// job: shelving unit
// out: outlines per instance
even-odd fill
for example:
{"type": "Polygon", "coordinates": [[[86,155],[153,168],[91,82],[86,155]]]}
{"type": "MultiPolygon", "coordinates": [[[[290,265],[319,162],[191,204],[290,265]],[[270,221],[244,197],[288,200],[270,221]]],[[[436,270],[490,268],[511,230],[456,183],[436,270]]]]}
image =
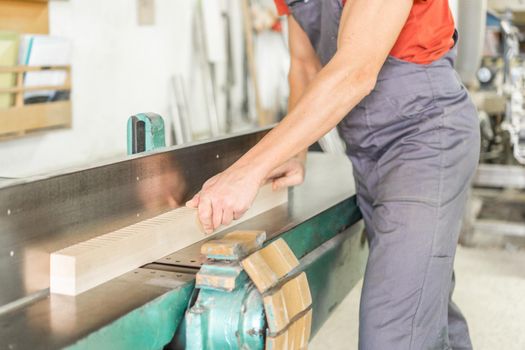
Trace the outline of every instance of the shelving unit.
{"type": "MultiPolygon", "coordinates": [[[[0,140],[22,136],[30,132],[41,131],[53,128],[71,127],[72,111],[70,100],[28,104],[24,104],[24,93],[32,91],[71,91],[71,66],[18,66],[0,66],[0,74],[16,74],[16,85],[9,87],[0,87],[0,94],[10,94],[15,97],[13,106],[5,108],[0,108],[0,140]],[[66,71],[66,82],[60,86],[24,86],[24,73],[49,70],[66,71]]],[[[47,0],[0,0],[0,30],[14,31],[20,34],[49,34],[49,13],[47,0]]]]}
{"type": "Polygon", "coordinates": [[[30,91],[40,91],[44,90],[61,91],[71,92],[71,75],[69,66],[52,66],[48,67],[40,66],[14,66],[12,67],[0,67],[0,73],[9,73],[16,74],[16,86],[9,88],[0,88],[0,94],[5,93],[10,93],[15,95],[15,102],[13,107],[5,108],[0,109],[0,138],[9,138],[23,135],[30,132],[51,128],[64,127],[71,127],[71,100],[29,104],[24,104],[24,93],[30,91]],[[46,70],[65,71],[67,74],[66,82],[60,86],[45,86],[23,87],[23,76],[25,72],[46,71],[46,70]]]}

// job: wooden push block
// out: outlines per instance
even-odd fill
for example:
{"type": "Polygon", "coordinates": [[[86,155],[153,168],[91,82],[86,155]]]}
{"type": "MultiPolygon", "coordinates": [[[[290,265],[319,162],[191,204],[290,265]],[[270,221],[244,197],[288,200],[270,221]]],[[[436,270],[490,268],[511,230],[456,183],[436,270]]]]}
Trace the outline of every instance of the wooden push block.
{"type": "Polygon", "coordinates": [[[278,239],[270,244],[266,247],[254,253],[243,260],[241,264],[259,291],[263,293],[277,284],[279,280],[300,264],[294,254],[283,239],[278,239]]]}
{"type": "MultiPolygon", "coordinates": [[[[152,218],[65,248],[52,253],[50,259],[50,289],[52,293],[71,295],[76,295],[145,264],[153,262],[167,255],[206,238],[197,224],[195,210],[182,207],[152,218]]],[[[288,198],[288,190],[273,191],[270,184],[261,188],[253,205],[240,220],[235,221],[229,226],[221,228],[218,232],[262,213],[287,202],[288,198]]]]}
{"type": "Polygon", "coordinates": [[[209,241],[202,245],[201,249],[201,253],[210,259],[223,260],[239,260],[261,248],[266,238],[266,233],[263,231],[236,231],[225,234],[225,236],[219,239],[209,241]]]}
{"type": "Polygon", "coordinates": [[[268,326],[270,333],[278,333],[288,326],[294,318],[309,307],[312,303],[308,281],[304,272],[293,279],[287,282],[280,288],[269,295],[264,296],[263,300],[265,309],[268,326]]]}
{"type": "Polygon", "coordinates": [[[311,331],[312,315],[312,311],[311,309],[286,329],[286,331],[276,336],[268,336],[266,339],[266,350],[300,350],[307,349],[311,331]]]}

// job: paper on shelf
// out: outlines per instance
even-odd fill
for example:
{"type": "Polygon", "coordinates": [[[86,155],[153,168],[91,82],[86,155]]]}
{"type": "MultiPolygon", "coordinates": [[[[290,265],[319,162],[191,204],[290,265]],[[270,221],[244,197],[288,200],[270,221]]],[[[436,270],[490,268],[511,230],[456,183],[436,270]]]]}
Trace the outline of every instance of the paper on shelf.
{"type": "MultiPolygon", "coordinates": [[[[70,65],[71,61],[71,53],[72,49],[70,40],[66,38],[46,35],[23,35],[21,42],[21,46],[19,56],[19,60],[22,64],[30,66],[47,66],[70,65]]],[[[68,74],[64,71],[41,71],[37,72],[29,72],[25,74],[24,87],[47,86],[59,86],[65,83],[68,74]]],[[[57,91],[31,91],[24,94],[25,99],[37,96],[47,97],[50,101],[54,96],[57,91]]]]}

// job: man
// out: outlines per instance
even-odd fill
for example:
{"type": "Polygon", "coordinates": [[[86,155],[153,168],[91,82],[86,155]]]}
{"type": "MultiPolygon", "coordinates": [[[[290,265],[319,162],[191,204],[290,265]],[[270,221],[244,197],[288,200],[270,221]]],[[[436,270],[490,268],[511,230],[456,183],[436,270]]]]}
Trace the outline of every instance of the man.
{"type": "Polygon", "coordinates": [[[361,298],[359,349],[366,350],[472,349],[465,320],[450,298],[453,290],[453,264],[463,210],[470,181],[476,167],[479,154],[479,129],[476,111],[453,69],[456,35],[447,0],[348,0],[345,5],[341,0],[275,0],[281,13],[288,13],[291,58],[290,77],[291,92],[289,113],[283,121],[231,167],[209,180],[187,206],[198,208],[199,219],[208,232],[241,216],[249,207],[264,179],[277,177],[273,186],[292,186],[303,182],[303,150],[338,124],[354,168],[358,202],[364,218],[370,249],[361,298]]]}

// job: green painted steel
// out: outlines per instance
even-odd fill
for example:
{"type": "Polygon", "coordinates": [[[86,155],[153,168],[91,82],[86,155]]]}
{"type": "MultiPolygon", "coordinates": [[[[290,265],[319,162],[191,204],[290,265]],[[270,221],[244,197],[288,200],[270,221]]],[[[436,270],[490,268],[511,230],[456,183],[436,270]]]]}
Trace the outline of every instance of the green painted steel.
{"type": "Polygon", "coordinates": [[[344,233],[327,242],[311,254],[316,256],[310,261],[301,261],[301,267],[306,272],[311,292],[313,305],[312,336],[319,330],[332,312],[363,277],[366,265],[368,254],[368,246],[364,237],[363,229],[364,225],[360,222],[344,233]]]}
{"type": "Polygon", "coordinates": [[[226,261],[222,263],[205,264],[201,266],[200,272],[201,276],[211,276],[215,277],[213,285],[209,283],[207,285],[207,277],[202,278],[203,285],[197,283],[196,287],[202,289],[209,289],[223,291],[228,291],[228,286],[224,285],[219,285],[216,283],[226,281],[226,279],[235,279],[235,289],[239,286],[244,285],[248,279],[247,274],[243,271],[238,262],[226,261]]]}
{"type": "Polygon", "coordinates": [[[133,131],[133,124],[137,121],[144,122],[145,131],[144,136],[144,152],[152,151],[166,146],[165,139],[165,131],[164,120],[160,115],[153,113],[139,113],[129,118],[127,125],[127,151],[128,155],[134,154],[133,141],[136,136],[133,131]]]}
{"type": "Polygon", "coordinates": [[[184,348],[188,350],[233,350],[242,349],[259,350],[264,348],[264,337],[266,326],[262,297],[251,282],[243,285],[231,292],[206,289],[200,289],[197,301],[187,313],[185,321],[186,333],[185,337],[186,341],[184,348]]]}
{"type": "MultiPolygon", "coordinates": [[[[313,314],[312,333],[317,332],[328,316],[362,277],[366,263],[367,250],[363,236],[363,224],[359,222],[361,215],[353,198],[333,207],[280,236],[287,241],[290,247],[301,260],[301,264],[296,272],[303,271],[307,274],[313,301],[313,314]]],[[[262,349],[264,345],[264,328],[260,328],[271,315],[265,315],[261,297],[254,287],[253,283],[249,281],[232,292],[201,289],[195,304],[186,315],[186,328],[184,348],[190,350],[224,350],[262,349]],[[248,330],[259,335],[255,338],[259,341],[247,347],[244,341],[246,337],[246,329],[239,326],[248,317],[250,323],[258,326],[248,330]],[[250,292],[254,301],[248,309],[241,303],[250,292]],[[257,310],[247,315],[245,310],[257,310]]],[[[216,275],[223,275],[223,270],[214,271],[216,275]]]]}
{"type": "Polygon", "coordinates": [[[138,349],[145,350],[149,349],[156,350],[161,349],[172,339],[173,335],[179,326],[182,320],[189,301],[194,288],[194,281],[190,281],[175,289],[132,311],[123,317],[100,329],[67,348],[69,350],[103,350],[138,349]]]}
{"type": "Polygon", "coordinates": [[[362,217],[361,213],[357,205],[355,195],[342,202],[330,208],[279,236],[265,243],[267,245],[277,238],[281,238],[285,240],[298,259],[300,259],[307,254],[345,229],[359,221],[362,217]]]}

